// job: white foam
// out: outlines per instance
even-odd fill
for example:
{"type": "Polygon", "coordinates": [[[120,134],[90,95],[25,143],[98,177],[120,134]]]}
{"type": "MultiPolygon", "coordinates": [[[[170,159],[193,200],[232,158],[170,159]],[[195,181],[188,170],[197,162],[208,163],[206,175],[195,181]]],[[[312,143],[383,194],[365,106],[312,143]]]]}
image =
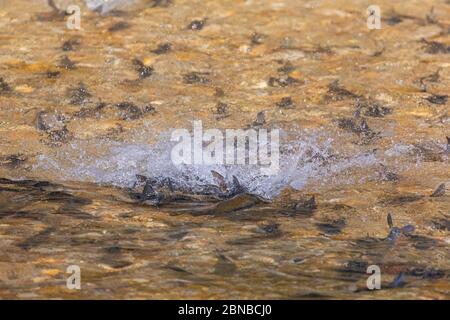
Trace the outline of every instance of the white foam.
{"type": "Polygon", "coordinates": [[[334,135],[324,130],[302,130],[294,132],[284,132],[281,145],[279,174],[271,176],[263,176],[258,165],[204,165],[200,166],[190,165],[173,165],[170,158],[171,143],[167,132],[162,134],[158,143],[152,144],[143,143],[141,137],[147,133],[136,134],[136,138],[132,143],[107,140],[75,140],[59,149],[54,154],[40,155],[34,169],[38,172],[46,171],[61,172],[60,177],[64,180],[106,183],[129,188],[135,181],[136,174],[152,177],[169,177],[177,183],[195,190],[201,189],[202,185],[215,183],[210,170],[214,170],[225,176],[230,182],[234,174],[251,192],[267,197],[273,197],[289,185],[300,190],[312,182],[323,185],[358,183],[378,176],[379,164],[397,158],[409,150],[408,146],[394,146],[377,156],[375,152],[369,152],[367,147],[351,144],[344,146],[342,137],[330,138],[334,135]]]}

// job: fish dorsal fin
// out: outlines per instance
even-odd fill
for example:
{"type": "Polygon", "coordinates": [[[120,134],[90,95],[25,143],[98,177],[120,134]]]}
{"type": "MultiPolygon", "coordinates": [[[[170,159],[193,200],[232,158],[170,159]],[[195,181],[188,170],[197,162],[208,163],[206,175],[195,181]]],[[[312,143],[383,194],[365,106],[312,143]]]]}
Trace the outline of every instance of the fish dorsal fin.
{"type": "Polygon", "coordinates": [[[387,218],[387,222],[390,229],[394,228],[393,227],[393,222],[392,218],[391,213],[388,213],[387,218]]]}
{"type": "Polygon", "coordinates": [[[220,190],[224,192],[228,190],[226,182],[224,177],[219,173],[213,170],[211,170],[211,172],[213,176],[215,182],[220,189],[220,190]]]}

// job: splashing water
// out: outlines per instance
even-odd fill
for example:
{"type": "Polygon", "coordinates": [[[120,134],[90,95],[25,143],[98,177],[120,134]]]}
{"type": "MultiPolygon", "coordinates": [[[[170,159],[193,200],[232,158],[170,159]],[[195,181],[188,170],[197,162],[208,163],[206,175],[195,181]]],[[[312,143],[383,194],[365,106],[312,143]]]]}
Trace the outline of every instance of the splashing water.
{"type": "MultiPolygon", "coordinates": [[[[259,165],[173,165],[170,155],[171,149],[175,143],[170,141],[168,133],[163,133],[156,144],[150,144],[134,141],[130,143],[107,140],[88,141],[74,140],[53,154],[39,156],[34,169],[38,171],[59,171],[63,180],[82,181],[110,184],[122,187],[131,187],[136,180],[136,174],[152,177],[169,177],[177,184],[195,191],[200,190],[205,184],[215,184],[210,170],[218,171],[230,182],[235,175],[250,192],[269,198],[276,196],[280,191],[289,186],[301,190],[309,183],[313,182],[320,185],[360,183],[379,176],[379,165],[398,157],[411,149],[406,146],[395,145],[382,153],[369,152],[362,146],[342,147],[342,137],[333,138],[329,132],[314,130],[303,130],[299,132],[283,132],[280,150],[280,169],[276,175],[268,176],[262,175],[259,165]]],[[[397,164],[397,170],[403,169],[397,164]]]]}

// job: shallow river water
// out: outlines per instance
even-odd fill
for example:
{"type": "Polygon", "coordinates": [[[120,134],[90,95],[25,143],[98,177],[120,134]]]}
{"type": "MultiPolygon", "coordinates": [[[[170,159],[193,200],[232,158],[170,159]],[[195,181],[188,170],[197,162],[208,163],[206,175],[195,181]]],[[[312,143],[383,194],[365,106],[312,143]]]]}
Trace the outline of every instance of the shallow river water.
{"type": "Polygon", "coordinates": [[[135,299],[450,299],[450,73],[450,1],[376,1],[381,10],[381,29],[369,30],[366,23],[369,1],[241,1],[137,0],[93,11],[82,1],[56,1],[53,10],[45,0],[0,1],[0,298],[135,299]],[[256,165],[174,166],[171,161],[171,131],[182,128],[192,131],[194,121],[202,121],[203,129],[280,129],[280,171],[264,176],[256,165]],[[162,191],[165,201],[144,201],[140,175],[175,185],[162,191]],[[75,2],[81,10],[80,30],[67,29],[64,9],[75,2]],[[230,187],[238,180],[243,192],[223,197],[204,196],[204,188],[230,187]],[[66,288],[67,268],[73,264],[81,268],[81,290],[66,288]],[[368,266],[377,264],[381,271],[381,290],[367,290],[368,266]]]}

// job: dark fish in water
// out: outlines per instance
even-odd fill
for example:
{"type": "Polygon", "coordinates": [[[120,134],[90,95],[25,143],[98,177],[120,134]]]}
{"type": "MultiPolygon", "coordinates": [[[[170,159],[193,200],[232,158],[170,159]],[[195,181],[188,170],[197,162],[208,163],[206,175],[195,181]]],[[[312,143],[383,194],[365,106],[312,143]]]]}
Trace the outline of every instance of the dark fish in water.
{"type": "Polygon", "coordinates": [[[425,44],[425,52],[431,54],[443,54],[450,53],[450,46],[446,46],[445,44],[435,41],[427,41],[426,39],[422,39],[421,42],[425,44]]]}
{"type": "Polygon", "coordinates": [[[317,209],[317,203],[314,195],[312,196],[308,200],[301,202],[297,202],[294,206],[294,210],[298,211],[299,212],[310,212],[316,209],[317,209]]]}
{"type": "Polygon", "coordinates": [[[57,67],[60,68],[62,68],[67,70],[71,70],[76,69],[76,62],[72,61],[68,56],[63,56],[60,61],[57,67]]]}
{"type": "Polygon", "coordinates": [[[148,178],[138,174],[134,187],[130,192],[130,196],[139,202],[154,205],[158,205],[181,201],[184,202],[213,202],[222,201],[220,206],[216,207],[210,208],[210,212],[229,212],[249,207],[253,203],[257,203],[263,200],[255,195],[248,194],[246,188],[242,186],[237,177],[233,176],[232,185],[226,185],[225,178],[216,171],[211,171],[212,175],[218,185],[202,185],[192,188],[188,188],[179,182],[175,183],[171,178],[148,178]],[[138,191],[143,187],[142,191],[138,191]]]}
{"type": "Polygon", "coordinates": [[[338,220],[334,220],[327,222],[321,223],[317,223],[316,225],[319,229],[320,230],[326,234],[331,235],[335,235],[340,233],[344,227],[345,227],[346,223],[344,219],[336,219],[338,220]]]}
{"type": "Polygon", "coordinates": [[[212,112],[215,114],[217,120],[221,120],[230,116],[231,115],[229,112],[229,105],[223,102],[218,102],[215,108],[212,112]]]}
{"type": "Polygon", "coordinates": [[[22,164],[27,161],[27,157],[23,154],[11,154],[13,155],[4,156],[0,156],[0,166],[5,166],[10,168],[13,169],[17,168],[22,164]]]}
{"type": "Polygon", "coordinates": [[[446,187],[445,183],[441,183],[443,184],[440,184],[437,188],[430,196],[431,197],[440,197],[445,195],[446,187]]]}
{"type": "Polygon", "coordinates": [[[445,105],[447,103],[448,99],[448,95],[434,95],[434,94],[430,96],[424,99],[426,99],[426,100],[433,104],[441,105],[445,105]]]}
{"type": "Polygon", "coordinates": [[[206,22],[206,19],[202,19],[204,20],[194,20],[188,24],[187,29],[196,31],[197,30],[202,30],[206,22]]]}
{"type": "Polygon", "coordinates": [[[12,90],[8,83],[3,79],[5,78],[0,77],[0,93],[4,93],[9,92],[12,90]]]}
{"type": "Polygon", "coordinates": [[[400,272],[389,285],[390,289],[391,288],[403,287],[406,284],[405,279],[404,273],[402,272],[400,272]]]}
{"type": "Polygon", "coordinates": [[[287,87],[295,84],[299,84],[301,82],[300,81],[290,76],[282,75],[284,76],[276,77],[270,77],[268,81],[268,85],[271,87],[287,87]]]}
{"type": "Polygon", "coordinates": [[[152,52],[158,55],[164,54],[170,52],[172,48],[172,45],[169,43],[162,43],[161,45],[160,43],[156,49],[151,51],[152,52]]]}
{"type": "Polygon", "coordinates": [[[387,218],[387,222],[390,229],[390,232],[386,240],[395,243],[398,238],[403,235],[408,235],[413,232],[414,232],[415,228],[415,227],[411,225],[407,225],[400,228],[394,226],[392,216],[389,212],[387,218]]]}
{"type": "Polygon", "coordinates": [[[226,256],[222,254],[218,254],[218,258],[216,263],[215,265],[214,272],[215,274],[225,276],[229,276],[235,273],[237,269],[236,265],[234,263],[231,259],[226,256]]]}
{"type": "Polygon", "coordinates": [[[208,209],[209,214],[222,214],[234,212],[240,210],[246,209],[262,203],[267,203],[267,200],[255,195],[246,193],[240,194],[235,196],[230,199],[225,200],[217,203],[213,208],[208,209]]]}
{"type": "Polygon", "coordinates": [[[233,175],[233,179],[231,188],[229,196],[233,196],[247,192],[247,189],[241,185],[237,177],[233,175]]]}
{"type": "Polygon", "coordinates": [[[265,116],[264,111],[260,111],[262,112],[258,112],[257,117],[254,123],[252,124],[255,126],[263,126],[261,125],[265,124],[265,116]]]}
{"type": "Polygon", "coordinates": [[[142,61],[136,58],[133,61],[133,65],[135,66],[137,73],[138,71],[139,77],[140,79],[144,79],[149,77],[153,74],[154,68],[150,66],[145,65],[142,61]]]}
{"type": "Polygon", "coordinates": [[[265,35],[255,32],[251,35],[251,36],[250,40],[252,45],[259,45],[263,43],[266,37],[265,35]]]}
{"type": "Polygon", "coordinates": [[[190,73],[184,75],[183,78],[184,83],[189,84],[207,84],[211,82],[211,80],[205,76],[209,75],[207,74],[209,73],[194,72],[190,72],[190,73]]]}
{"type": "Polygon", "coordinates": [[[173,0],[152,0],[150,6],[153,7],[167,7],[173,4],[173,0]]]}
{"type": "Polygon", "coordinates": [[[177,272],[186,274],[187,275],[193,274],[192,273],[182,268],[172,264],[168,264],[164,266],[164,268],[177,272]]]}
{"type": "Polygon", "coordinates": [[[77,45],[78,46],[80,43],[81,42],[77,39],[71,39],[66,41],[65,41],[62,46],[62,50],[65,51],[73,51],[77,45]]]}
{"type": "Polygon", "coordinates": [[[339,128],[343,129],[356,134],[360,136],[359,137],[368,142],[378,137],[379,133],[372,130],[367,123],[366,119],[362,118],[355,119],[349,118],[341,118],[343,119],[338,119],[337,124],[339,128]]]}
{"type": "Polygon", "coordinates": [[[292,63],[288,61],[281,67],[277,69],[277,71],[283,73],[288,74],[295,70],[296,68],[292,63]]]}
{"type": "Polygon", "coordinates": [[[282,109],[292,109],[296,107],[294,102],[291,97],[284,97],[275,105],[278,107],[282,109]]]}
{"type": "Polygon", "coordinates": [[[115,32],[123,30],[130,28],[130,24],[126,22],[122,21],[121,21],[119,22],[118,22],[109,27],[108,30],[110,32],[115,32]]]}
{"type": "Polygon", "coordinates": [[[349,98],[359,98],[360,96],[356,94],[355,94],[339,85],[339,80],[334,80],[336,81],[331,82],[328,87],[328,91],[325,99],[328,101],[340,101],[349,98]]]}
{"type": "Polygon", "coordinates": [[[92,96],[89,92],[85,84],[83,83],[79,83],[77,87],[69,90],[70,98],[70,103],[76,105],[80,105],[85,103],[89,101],[89,100],[92,96]]]}
{"type": "Polygon", "coordinates": [[[130,102],[122,102],[116,105],[116,106],[120,111],[120,116],[122,120],[134,120],[140,118],[143,114],[142,110],[137,106],[134,104],[130,102]]]}
{"type": "Polygon", "coordinates": [[[442,218],[432,221],[433,227],[438,230],[446,231],[450,231],[450,219],[448,218],[442,218]]]}
{"type": "Polygon", "coordinates": [[[381,118],[391,113],[392,113],[392,109],[381,105],[381,104],[375,101],[367,100],[362,100],[358,99],[356,103],[356,115],[358,115],[359,116],[362,112],[365,116],[381,118]]]}
{"type": "Polygon", "coordinates": [[[390,229],[392,229],[394,227],[393,222],[392,216],[391,213],[388,213],[387,218],[387,222],[390,229]]]}
{"type": "Polygon", "coordinates": [[[411,235],[407,235],[409,240],[411,241],[414,247],[415,248],[419,250],[427,250],[434,247],[441,244],[438,240],[429,237],[418,235],[409,234],[411,235]]]}
{"type": "Polygon", "coordinates": [[[281,233],[280,229],[279,228],[280,225],[277,223],[269,223],[271,224],[260,226],[259,228],[261,231],[267,234],[276,234],[281,233]]]}
{"type": "Polygon", "coordinates": [[[416,277],[419,277],[423,279],[429,279],[431,280],[438,279],[442,278],[446,276],[446,272],[443,270],[433,268],[425,267],[413,267],[415,268],[411,268],[405,273],[408,275],[416,277]]]}
{"type": "Polygon", "coordinates": [[[391,197],[381,201],[380,203],[384,205],[389,205],[396,206],[414,202],[418,201],[424,198],[422,195],[416,195],[412,194],[410,195],[403,195],[391,197]]]}
{"type": "Polygon", "coordinates": [[[226,183],[225,178],[219,173],[213,170],[211,170],[211,172],[213,176],[216,183],[222,192],[226,192],[228,191],[228,187],[226,183]]]}

